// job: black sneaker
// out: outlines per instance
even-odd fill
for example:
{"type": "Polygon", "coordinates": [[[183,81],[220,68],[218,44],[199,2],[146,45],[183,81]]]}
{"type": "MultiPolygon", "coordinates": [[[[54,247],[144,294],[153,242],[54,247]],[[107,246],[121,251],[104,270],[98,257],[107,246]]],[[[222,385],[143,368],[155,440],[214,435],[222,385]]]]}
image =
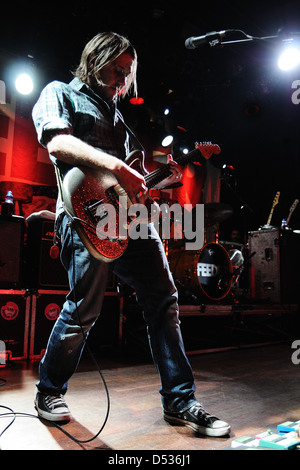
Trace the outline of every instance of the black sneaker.
{"type": "Polygon", "coordinates": [[[205,411],[203,407],[200,403],[196,403],[189,408],[185,411],[181,412],[170,412],[164,411],[164,419],[168,422],[172,424],[182,425],[187,426],[191,428],[198,433],[210,436],[218,437],[230,434],[230,428],[229,424],[221,420],[205,411]]]}
{"type": "Polygon", "coordinates": [[[35,400],[35,407],[40,417],[52,421],[63,421],[65,422],[71,420],[71,415],[63,395],[50,395],[42,394],[41,392],[37,392],[35,400]]]}

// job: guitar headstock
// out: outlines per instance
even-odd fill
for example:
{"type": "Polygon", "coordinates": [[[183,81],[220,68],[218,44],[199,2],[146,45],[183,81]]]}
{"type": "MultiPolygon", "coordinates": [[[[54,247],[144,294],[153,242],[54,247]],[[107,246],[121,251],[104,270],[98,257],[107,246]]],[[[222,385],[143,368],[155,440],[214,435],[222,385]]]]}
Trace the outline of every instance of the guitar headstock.
{"type": "Polygon", "coordinates": [[[297,206],[299,202],[298,198],[297,200],[296,198],[292,205],[290,209],[290,211],[294,211],[297,206]]]}
{"type": "Polygon", "coordinates": [[[278,204],[279,200],[280,192],[278,191],[275,196],[274,200],[273,201],[273,207],[274,207],[278,204]]]}
{"type": "Polygon", "coordinates": [[[220,146],[211,142],[196,142],[195,144],[195,148],[199,150],[204,158],[207,160],[214,154],[218,155],[221,151],[220,146]]]}

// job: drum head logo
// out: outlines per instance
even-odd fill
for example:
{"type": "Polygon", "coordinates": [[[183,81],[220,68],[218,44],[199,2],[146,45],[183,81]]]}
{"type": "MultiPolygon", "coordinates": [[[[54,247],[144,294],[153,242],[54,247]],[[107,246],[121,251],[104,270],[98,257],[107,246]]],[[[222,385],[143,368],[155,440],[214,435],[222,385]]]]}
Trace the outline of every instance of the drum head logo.
{"type": "Polygon", "coordinates": [[[214,264],[204,263],[198,263],[197,266],[197,273],[199,277],[212,277],[216,276],[218,271],[218,267],[214,264]]]}
{"type": "Polygon", "coordinates": [[[17,304],[13,302],[9,301],[5,305],[1,307],[1,315],[4,319],[5,320],[13,320],[18,317],[19,312],[19,308],[17,304]]]}
{"type": "Polygon", "coordinates": [[[57,304],[53,303],[51,303],[47,305],[45,309],[45,315],[48,320],[53,321],[57,319],[60,313],[60,308],[57,304]]]}

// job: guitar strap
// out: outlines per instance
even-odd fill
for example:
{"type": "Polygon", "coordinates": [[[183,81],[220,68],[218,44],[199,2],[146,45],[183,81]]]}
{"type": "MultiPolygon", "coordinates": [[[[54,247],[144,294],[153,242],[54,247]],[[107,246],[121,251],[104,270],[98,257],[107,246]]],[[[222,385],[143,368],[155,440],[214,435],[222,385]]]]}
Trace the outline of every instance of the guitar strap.
{"type": "Polygon", "coordinates": [[[60,171],[57,165],[55,164],[54,163],[55,172],[58,188],[59,193],[61,201],[63,202],[62,193],[62,179],[60,171]]]}
{"type": "Polygon", "coordinates": [[[55,164],[54,163],[55,172],[58,188],[59,195],[63,208],[63,212],[59,214],[55,221],[54,238],[54,242],[55,244],[57,239],[58,241],[57,233],[57,229],[60,223],[61,218],[64,212],[69,216],[72,221],[74,219],[73,218],[66,208],[64,203],[63,196],[62,185],[63,185],[61,173],[59,167],[55,164]]]}
{"type": "MultiPolygon", "coordinates": [[[[138,139],[135,134],[125,122],[121,113],[117,110],[118,117],[119,117],[125,129],[128,133],[131,141],[132,142],[132,146],[131,150],[140,150],[145,153],[145,150],[143,146],[138,139]]],[[[125,163],[126,161],[128,157],[126,157],[125,159],[125,163]]]]}

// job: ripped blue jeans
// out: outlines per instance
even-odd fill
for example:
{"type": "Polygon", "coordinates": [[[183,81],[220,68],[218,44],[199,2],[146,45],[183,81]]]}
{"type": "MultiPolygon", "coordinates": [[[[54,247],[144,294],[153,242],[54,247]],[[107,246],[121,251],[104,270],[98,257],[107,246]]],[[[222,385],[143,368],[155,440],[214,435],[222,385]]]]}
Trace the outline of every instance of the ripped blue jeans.
{"type": "Polygon", "coordinates": [[[185,353],[180,328],[177,292],[160,238],[153,226],[149,224],[149,239],[130,240],[125,253],[113,263],[105,263],[95,259],[83,245],[76,232],[70,225],[68,217],[64,215],[57,231],[62,243],[61,260],[69,274],[70,291],[51,333],[46,350],[39,367],[40,377],[37,386],[39,391],[49,394],[66,394],[68,381],[76,370],[84,345],[82,330],[87,334],[99,316],[107,283],[111,270],[122,280],[134,289],[146,323],[150,347],[154,363],[160,376],[161,384],[160,390],[163,408],[169,411],[185,410],[196,402],[194,379],[191,367],[185,353]],[[74,300],[74,285],[76,294],[76,304],[74,300]]]}

